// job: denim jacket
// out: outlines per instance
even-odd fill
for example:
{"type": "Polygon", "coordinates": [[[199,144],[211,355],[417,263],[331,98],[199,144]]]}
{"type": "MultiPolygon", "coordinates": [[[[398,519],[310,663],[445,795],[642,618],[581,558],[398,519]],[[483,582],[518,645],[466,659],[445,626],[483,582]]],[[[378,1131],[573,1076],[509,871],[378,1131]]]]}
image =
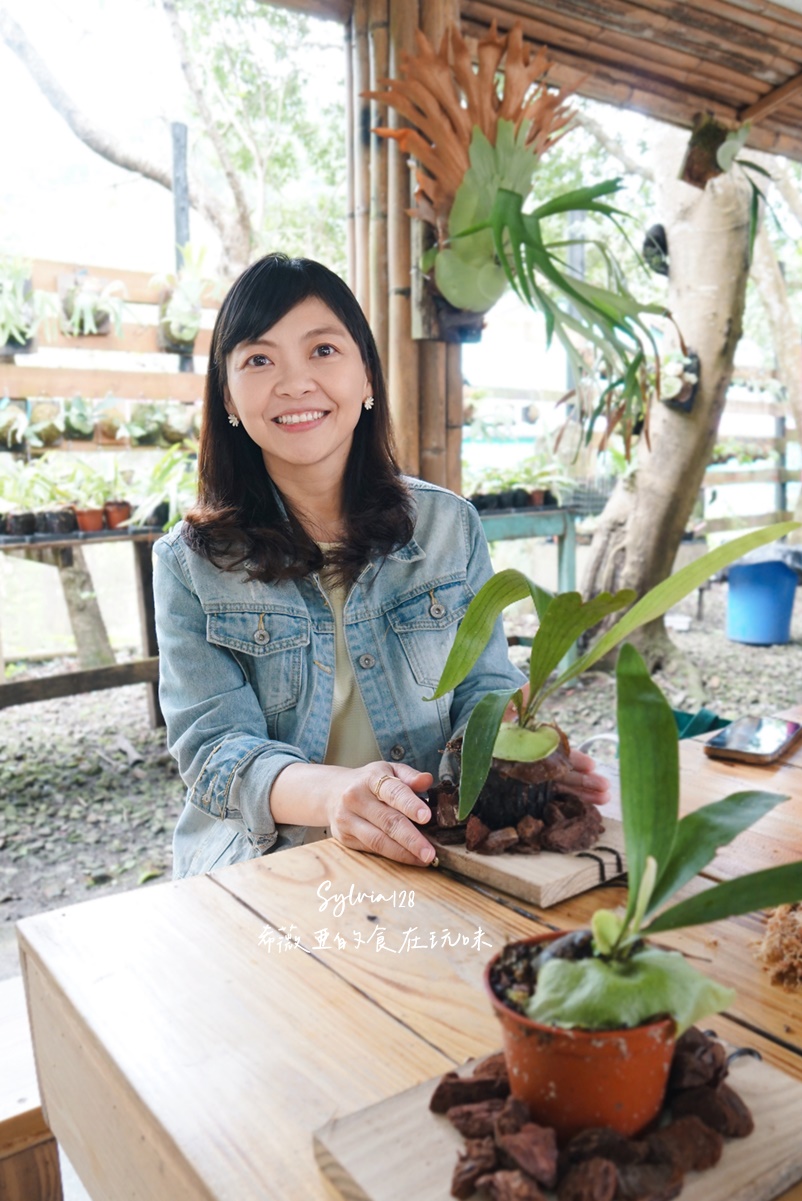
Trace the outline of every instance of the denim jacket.
{"type": "MultiPolygon", "coordinates": [[[[269,584],[245,579],[242,573],[221,571],[188,548],[178,527],[155,545],[154,587],[160,659],[160,701],[167,725],[168,744],[189,792],[174,837],[174,874],[181,878],[303,842],[305,827],[275,824],[269,805],[271,786],[284,767],[297,762],[322,763],[326,752],[334,686],[334,622],[317,576],[269,584]]],[[[488,689],[517,687],[524,677],[509,661],[500,619],[484,653],[463,683],[444,698],[429,701],[470,600],[492,573],[486,540],[474,507],[454,494],[419,480],[407,479],[415,508],[414,538],[395,552],[369,561],[349,591],[344,610],[344,633],[353,669],[383,758],[438,775],[447,740],[463,729],[475,703],[488,689]]]]}

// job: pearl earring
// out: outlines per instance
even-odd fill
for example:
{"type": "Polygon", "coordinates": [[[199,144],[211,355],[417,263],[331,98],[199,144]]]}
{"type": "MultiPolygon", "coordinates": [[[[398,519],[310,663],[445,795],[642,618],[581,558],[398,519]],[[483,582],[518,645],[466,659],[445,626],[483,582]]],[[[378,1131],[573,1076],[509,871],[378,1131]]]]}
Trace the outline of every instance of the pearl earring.
{"type": "Polygon", "coordinates": [[[228,420],[231,426],[236,428],[240,425],[240,421],[238,417],[233,413],[228,413],[228,420]]]}
{"type": "Polygon", "coordinates": [[[363,406],[366,411],[370,411],[374,405],[374,397],[371,395],[366,398],[363,402],[363,406]]]}

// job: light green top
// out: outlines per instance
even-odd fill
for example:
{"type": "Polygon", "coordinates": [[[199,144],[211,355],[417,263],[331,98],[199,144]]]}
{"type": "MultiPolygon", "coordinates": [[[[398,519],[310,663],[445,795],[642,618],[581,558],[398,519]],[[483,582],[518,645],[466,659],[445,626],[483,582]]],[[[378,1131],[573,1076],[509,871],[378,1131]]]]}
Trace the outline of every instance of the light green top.
{"type": "MultiPolygon", "coordinates": [[[[321,582],[332,613],[335,627],[335,674],[331,726],[324,760],[325,764],[356,768],[382,758],[356,679],[345,641],[343,614],[347,593],[345,587],[332,581],[330,573],[324,569],[321,573],[321,582]]],[[[329,549],[323,543],[321,549],[329,549]]]]}

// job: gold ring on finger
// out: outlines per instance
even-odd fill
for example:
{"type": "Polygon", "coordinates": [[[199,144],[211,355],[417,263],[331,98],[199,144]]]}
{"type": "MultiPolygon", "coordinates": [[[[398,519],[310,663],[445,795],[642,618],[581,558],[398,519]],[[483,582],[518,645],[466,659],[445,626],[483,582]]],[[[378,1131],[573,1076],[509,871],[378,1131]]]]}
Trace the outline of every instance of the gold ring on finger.
{"type": "Polygon", "coordinates": [[[397,777],[389,774],[383,774],[380,778],[372,790],[377,798],[381,800],[380,792],[381,788],[385,781],[393,780],[397,777]]]}

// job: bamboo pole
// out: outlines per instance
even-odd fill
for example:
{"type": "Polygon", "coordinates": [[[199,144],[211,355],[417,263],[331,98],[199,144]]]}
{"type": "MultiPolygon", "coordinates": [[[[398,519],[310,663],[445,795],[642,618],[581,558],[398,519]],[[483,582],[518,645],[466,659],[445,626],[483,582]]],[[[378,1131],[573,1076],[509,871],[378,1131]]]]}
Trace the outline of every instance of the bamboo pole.
{"type": "MultiPolygon", "coordinates": [[[[419,343],[412,338],[411,305],[411,221],[407,212],[411,205],[413,180],[406,160],[396,145],[391,145],[388,156],[388,353],[387,364],[388,386],[399,460],[403,470],[410,475],[418,475],[420,470],[419,343]]],[[[418,25],[419,12],[417,0],[389,0],[389,76],[398,78],[401,53],[414,49],[414,32],[418,25]]],[[[389,126],[396,128],[405,124],[395,110],[389,109],[389,126]]]]}
{"type": "MultiPolygon", "coordinates": [[[[387,229],[388,181],[387,171],[388,151],[387,140],[369,132],[369,175],[370,179],[369,242],[369,289],[370,321],[382,363],[387,363],[388,345],[388,299],[389,295],[387,229]]],[[[368,36],[370,87],[374,91],[381,86],[379,81],[388,77],[388,0],[368,0],[368,36]]],[[[369,107],[371,129],[380,122],[380,107],[375,99],[369,107]]]]}
{"type": "MultiPolygon", "coordinates": [[[[453,371],[461,372],[461,349],[457,344],[451,352],[444,342],[423,339],[420,343],[420,420],[421,442],[420,461],[421,475],[431,482],[446,486],[450,473],[453,477],[454,469],[449,473],[447,463],[447,395],[448,363],[453,371]]],[[[449,22],[459,23],[459,0],[426,0],[421,12],[421,23],[424,34],[434,46],[438,47],[449,22]]]]}
{"type": "Polygon", "coordinates": [[[446,486],[453,491],[461,493],[462,471],[463,386],[461,344],[448,344],[446,348],[446,486]]]}
{"type": "Polygon", "coordinates": [[[354,36],[353,19],[349,18],[344,27],[344,44],[346,68],[346,190],[346,231],[347,281],[352,290],[356,290],[356,240],[355,217],[355,187],[354,180],[356,165],[355,140],[355,128],[354,51],[354,36]]]}
{"type": "Polygon", "coordinates": [[[369,154],[370,103],[360,94],[369,89],[368,0],[355,0],[352,20],[353,72],[353,137],[354,237],[355,259],[354,292],[370,321],[369,256],[370,171],[369,154]]]}
{"type": "Polygon", "coordinates": [[[420,468],[422,478],[433,483],[446,487],[446,447],[447,347],[443,342],[427,341],[420,343],[420,391],[421,411],[420,415],[421,435],[420,468]]]}

